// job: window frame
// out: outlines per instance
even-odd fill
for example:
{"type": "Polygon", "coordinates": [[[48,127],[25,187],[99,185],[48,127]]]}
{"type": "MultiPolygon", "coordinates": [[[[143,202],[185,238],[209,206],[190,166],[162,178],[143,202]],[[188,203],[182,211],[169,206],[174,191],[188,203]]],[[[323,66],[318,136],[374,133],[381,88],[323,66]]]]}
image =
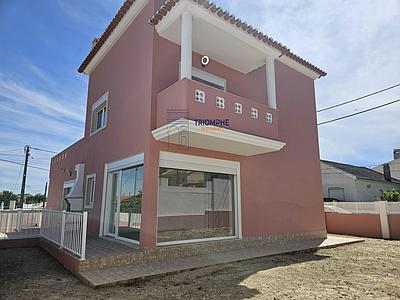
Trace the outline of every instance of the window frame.
{"type": "Polygon", "coordinates": [[[242,115],[243,113],[243,105],[241,103],[237,102],[235,102],[234,105],[234,113],[237,114],[242,115]],[[236,109],[237,107],[241,109],[238,110],[236,109]]]}
{"type": "Polygon", "coordinates": [[[101,96],[92,106],[91,115],[90,132],[90,136],[91,136],[106,128],[107,127],[108,115],[109,111],[108,106],[108,100],[109,92],[107,92],[101,96]],[[103,112],[104,110],[102,119],[104,119],[103,123],[101,127],[97,128],[97,125],[98,115],[102,110],[103,112]]]}
{"type": "MultiPolygon", "coordinates": [[[[159,162],[159,168],[173,168],[206,172],[213,172],[234,175],[234,195],[235,199],[234,203],[235,215],[235,236],[230,236],[211,238],[206,238],[187,240],[164,242],[156,242],[156,246],[161,246],[187,244],[201,242],[235,239],[243,239],[242,230],[241,194],[241,186],[240,163],[241,162],[190,155],[163,151],[160,151],[159,162]]],[[[157,206],[159,208],[160,194],[160,183],[158,183],[157,200],[157,206]]],[[[157,224],[156,232],[158,232],[158,221],[157,224]]],[[[158,208],[157,209],[157,219],[158,217],[158,208]]],[[[156,241],[157,239],[157,233],[156,235],[156,241]]]]}
{"type": "Polygon", "coordinates": [[[94,173],[86,176],[85,193],[84,204],[84,208],[90,208],[90,209],[94,207],[95,194],[96,178],[96,174],[94,173]],[[93,179],[92,194],[92,199],[91,203],[88,204],[87,202],[88,196],[88,183],[90,179],[93,179]]]}

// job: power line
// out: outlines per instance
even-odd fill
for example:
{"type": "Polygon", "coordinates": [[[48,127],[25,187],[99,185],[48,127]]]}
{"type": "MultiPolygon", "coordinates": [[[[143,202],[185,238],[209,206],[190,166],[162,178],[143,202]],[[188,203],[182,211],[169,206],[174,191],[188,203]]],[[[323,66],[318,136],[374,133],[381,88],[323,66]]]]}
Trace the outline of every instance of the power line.
{"type": "Polygon", "coordinates": [[[337,104],[332,106],[317,110],[317,113],[321,112],[338,107],[342,106],[349,103],[355,102],[362,99],[369,97],[394,88],[400,86],[400,82],[399,84],[394,85],[384,89],[359,97],[351,100],[340,103],[337,104]]]}
{"type": "Polygon", "coordinates": [[[400,99],[399,99],[386,103],[361,111],[351,114],[347,115],[337,118],[322,122],[317,124],[318,126],[321,125],[333,122],[340,120],[358,115],[364,113],[380,108],[386,106],[393,104],[397,102],[400,102],[400,99]]]}
{"type": "MultiPolygon", "coordinates": [[[[1,159],[0,157],[0,161],[14,164],[19,165],[25,165],[22,163],[8,160],[4,159],[1,159]]],[[[50,171],[49,170],[44,168],[32,165],[28,165],[29,167],[42,170],[46,171],[50,171]]]]}
{"type": "Polygon", "coordinates": [[[29,148],[31,149],[44,152],[51,153],[55,153],[53,154],[59,153],[54,151],[38,148],[32,147],[29,148]]]}

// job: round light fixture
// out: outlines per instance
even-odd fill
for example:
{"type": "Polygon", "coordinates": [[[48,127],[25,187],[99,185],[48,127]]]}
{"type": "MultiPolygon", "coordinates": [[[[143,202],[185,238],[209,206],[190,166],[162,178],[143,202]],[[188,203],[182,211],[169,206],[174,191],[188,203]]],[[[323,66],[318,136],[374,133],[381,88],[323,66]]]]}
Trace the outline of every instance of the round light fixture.
{"type": "Polygon", "coordinates": [[[204,55],[206,56],[202,56],[201,61],[202,66],[204,67],[209,64],[210,60],[208,56],[204,55]]]}

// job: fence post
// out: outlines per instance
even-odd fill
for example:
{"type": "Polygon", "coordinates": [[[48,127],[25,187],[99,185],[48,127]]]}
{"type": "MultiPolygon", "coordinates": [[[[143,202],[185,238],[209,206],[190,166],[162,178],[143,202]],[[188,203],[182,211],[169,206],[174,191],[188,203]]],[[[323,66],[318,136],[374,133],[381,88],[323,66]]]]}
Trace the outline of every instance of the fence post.
{"type": "Polygon", "coordinates": [[[20,226],[22,213],[22,209],[17,211],[16,222],[16,231],[19,232],[20,230],[20,226]]]}
{"type": "Polygon", "coordinates": [[[377,202],[379,211],[380,219],[381,226],[382,238],[386,239],[390,239],[390,233],[388,217],[388,208],[387,201],[379,201],[377,202]]]}
{"type": "Polygon", "coordinates": [[[65,224],[65,211],[62,211],[62,216],[61,229],[60,246],[62,248],[63,248],[64,242],[65,224]]]}
{"type": "Polygon", "coordinates": [[[83,212],[82,226],[82,230],[81,253],[81,260],[85,260],[86,248],[87,229],[87,220],[88,212],[84,211],[86,212],[83,212]]]}

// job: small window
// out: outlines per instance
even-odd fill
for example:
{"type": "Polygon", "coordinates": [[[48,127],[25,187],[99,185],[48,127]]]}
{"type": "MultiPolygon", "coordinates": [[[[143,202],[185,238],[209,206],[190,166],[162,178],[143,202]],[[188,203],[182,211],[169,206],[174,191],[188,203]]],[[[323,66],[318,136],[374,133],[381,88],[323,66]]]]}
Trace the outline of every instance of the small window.
{"type": "Polygon", "coordinates": [[[93,208],[94,201],[95,183],[95,174],[93,174],[88,176],[87,177],[86,185],[85,202],[85,208],[93,208]]]}
{"type": "Polygon", "coordinates": [[[198,102],[205,103],[205,92],[200,90],[195,90],[195,100],[198,102]]]}
{"type": "Polygon", "coordinates": [[[219,108],[224,109],[224,98],[220,97],[216,97],[216,107],[219,108]]]}
{"type": "Polygon", "coordinates": [[[255,119],[258,119],[258,110],[254,108],[251,108],[251,117],[255,119]]]}
{"type": "Polygon", "coordinates": [[[238,103],[235,103],[235,108],[234,106],[235,113],[240,114],[242,114],[242,104],[238,103]]]}
{"type": "Polygon", "coordinates": [[[272,114],[268,113],[267,112],[266,118],[266,122],[269,123],[273,123],[273,118],[272,114]]]}
{"type": "Polygon", "coordinates": [[[108,91],[107,93],[94,103],[92,107],[91,128],[91,134],[93,134],[97,132],[106,127],[107,121],[107,116],[108,112],[107,108],[108,98],[108,91]]]}

